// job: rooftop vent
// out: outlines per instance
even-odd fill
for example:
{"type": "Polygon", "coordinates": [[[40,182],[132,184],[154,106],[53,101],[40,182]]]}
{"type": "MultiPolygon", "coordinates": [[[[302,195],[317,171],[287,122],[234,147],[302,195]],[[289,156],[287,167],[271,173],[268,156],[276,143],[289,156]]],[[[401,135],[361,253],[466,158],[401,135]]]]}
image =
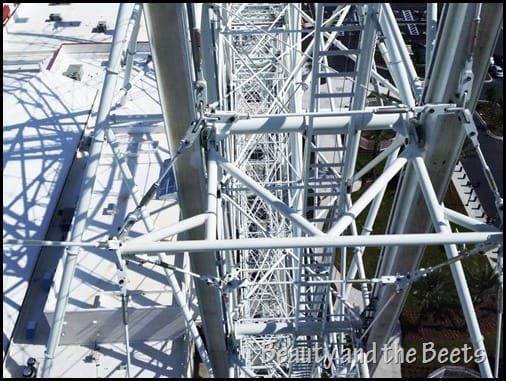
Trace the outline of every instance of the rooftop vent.
{"type": "Polygon", "coordinates": [[[98,21],[97,25],[93,30],[94,33],[106,33],[107,31],[107,26],[106,21],[100,20],[102,21],[98,21]]]}
{"type": "Polygon", "coordinates": [[[69,64],[67,71],[62,74],[77,81],[81,81],[83,73],[82,65],[72,64],[70,66],[69,64]]]}
{"type": "Polygon", "coordinates": [[[48,20],[45,21],[55,21],[57,22],[62,21],[61,15],[58,13],[50,13],[49,16],[48,20]]]}

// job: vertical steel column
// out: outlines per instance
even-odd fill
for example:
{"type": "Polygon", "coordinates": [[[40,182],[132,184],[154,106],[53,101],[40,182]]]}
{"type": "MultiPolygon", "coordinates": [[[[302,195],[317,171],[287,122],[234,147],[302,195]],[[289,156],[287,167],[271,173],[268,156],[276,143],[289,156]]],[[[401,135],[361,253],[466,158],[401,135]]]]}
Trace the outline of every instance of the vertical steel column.
{"type": "Polygon", "coordinates": [[[426,72],[428,68],[429,68],[434,48],[437,30],[438,8],[437,10],[438,4],[436,3],[427,3],[426,28],[426,48],[425,55],[426,53],[425,62],[426,72]]]}
{"type": "Polygon", "coordinates": [[[383,5],[383,9],[382,16],[383,26],[388,26],[389,34],[398,51],[400,57],[404,65],[409,81],[416,100],[419,100],[422,90],[422,86],[418,78],[415,68],[411,59],[395,17],[395,16],[389,3],[383,5]]]}
{"type": "Polygon", "coordinates": [[[211,16],[213,9],[212,5],[208,3],[203,3],[201,9],[202,14],[201,15],[200,36],[201,42],[202,66],[203,75],[206,80],[207,86],[207,96],[209,104],[212,104],[218,101],[218,82],[219,80],[216,68],[216,53],[214,49],[216,45],[215,36],[215,29],[212,27],[216,22],[211,16]]]}
{"type": "MultiPolygon", "coordinates": [[[[459,4],[446,4],[446,6],[433,56],[421,103],[430,104],[453,102],[458,103],[460,75],[465,66],[475,13],[476,4],[463,3],[459,4]]],[[[427,169],[439,201],[443,199],[451,180],[451,176],[462,147],[466,134],[464,128],[454,115],[442,115],[436,116],[434,112],[425,118],[424,129],[423,154],[427,169]],[[449,140],[453,144],[446,144],[449,140]]],[[[427,234],[431,228],[430,218],[422,195],[417,185],[417,177],[413,167],[409,166],[404,174],[396,197],[387,232],[394,234],[419,233],[427,234]]],[[[483,28],[478,36],[473,66],[475,79],[469,103],[471,111],[474,111],[482,81],[488,68],[488,59],[493,49],[493,45],[502,20],[502,4],[483,3],[481,15],[483,28]]],[[[387,247],[383,249],[381,266],[377,276],[411,272],[419,266],[425,246],[415,245],[399,247],[387,247]]],[[[390,338],[393,327],[399,316],[409,291],[408,287],[397,296],[398,303],[387,306],[371,330],[368,339],[368,348],[375,342],[378,349],[390,338]]],[[[388,285],[374,288],[374,293],[378,300],[377,306],[383,306],[390,296],[392,290],[388,285]]],[[[371,374],[375,371],[377,364],[371,364],[371,374]]]]}
{"type": "MultiPolygon", "coordinates": [[[[374,21],[377,19],[377,10],[375,4],[368,4],[363,15],[365,25],[360,37],[360,48],[361,52],[356,63],[357,69],[357,79],[353,89],[354,93],[350,110],[364,110],[366,103],[366,99],[369,87],[370,76],[374,55],[374,51],[376,39],[376,26],[374,21]]],[[[358,118],[352,115],[346,140],[346,151],[345,151],[343,172],[341,175],[342,179],[340,195],[340,208],[339,213],[344,213],[347,201],[346,197],[350,192],[353,184],[351,184],[359,147],[361,132],[357,130],[358,118]]]]}
{"type": "MultiPolygon", "coordinates": [[[[319,91],[320,79],[318,75],[321,69],[321,56],[319,53],[323,47],[323,36],[321,29],[323,26],[323,13],[322,4],[318,3],[314,3],[315,12],[314,35],[312,41],[312,69],[310,74],[311,80],[308,110],[311,112],[317,112],[319,109],[320,101],[316,95],[319,91]]],[[[310,188],[309,181],[307,181],[311,174],[312,149],[314,117],[309,115],[307,128],[305,132],[302,158],[303,160],[302,174],[303,184],[303,216],[307,217],[307,213],[310,188]]],[[[299,262],[299,268],[298,272],[301,273],[302,262],[299,262]]],[[[315,168],[313,176],[317,177],[315,168]]]]}
{"type": "MultiPolygon", "coordinates": [[[[196,326],[191,309],[188,306],[183,292],[173,271],[164,267],[164,272],[169,285],[172,289],[175,300],[182,310],[185,320],[186,325],[194,341],[195,346],[209,375],[213,377],[213,370],[205,346],[196,326]]],[[[135,4],[127,33],[128,43],[123,86],[120,91],[124,92],[124,97],[128,91],[148,70],[148,62],[143,72],[130,81],[130,76],[137,40],[142,12],[142,4],[135,4]]],[[[107,130],[107,139],[111,145],[112,150],[133,197],[135,205],[139,206],[142,202],[142,198],[136,185],[127,163],[115,144],[116,139],[112,131],[109,127],[107,130]]],[[[154,226],[148,212],[143,207],[142,212],[142,220],[145,225],[149,236],[154,230],[154,226]]],[[[193,216],[177,225],[182,229],[190,229],[189,225],[191,220],[200,219],[207,220],[207,215],[193,216]]],[[[161,253],[157,255],[161,262],[166,263],[168,262],[166,255],[161,253]]],[[[174,225],[170,227],[178,230],[174,225]]],[[[195,226],[202,225],[200,223],[195,226]]]]}
{"type": "Polygon", "coordinates": [[[130,81],[131,74],[133,63],[133,59],[136,52],[137,39],[139,31],[140,25],[140,21],[142,14],[142,6],[140,3],[136,3],[133,11],[129,26],[129,42],[126,50],[126,54],[124,74],[122,89],[125,90],[125,96],[131,86],[130,81]]]}
{"type": "MultiPolygon", "coordinates": [[[[109,58],[109,62],[105,76],[96,122],[94,138],[90,148],[90,153],[81,189],[80,197],[77,204],[75,217],[72,226],[71,241],[81,241],[86,228],[87,217],[90,205],[100,157],[107,127],[107,121],[114,95],[125,38],[129,20],[134,4],[129,2],[120,4],[109,58]]],[[[67,249],[63,266],[63,275],[59,291],[45,355],[45,359],[41,374],[43,378],[49,377],[55,353],[59,343],[63,326],[65,313],[68,301],[72,279],[76,268],[80,247],[72,246],[67,249]]]]}
{"type": "MultiPolygon", "coordinates": [[[[173,290],[173,295],[183,312],[186,325],[190,332],[195,344],[195,346],[210,377],[214,377],[214,373],[207,350],[197,328],[197,326],[193,318],[193,313],[187,305],[184,292],[180,288],[178,281],[173,271],[166,268],[164,268],[164,272],[169,282],[169,284],[173,290]]],[[[157,256],[162,263],[167,263],[167,259],[165,254],[161,253],[157,256]]]]}
{"type": "MultiPolygon", "coordinates": [[[[146,21],[155,68],[168,141],[172,152],[176,151],[192,121],[197,119],[194,95],[194,77],[192,73],[192,59],[189,49],[189,33],[184,3],[145,3],[144,8],[146,21]]],[[[228,377],[228,357],[226,349],[221,298],[218,289],[203,282],[197,282],[195,286],[201,314],[207,347],[215,377],[228,377]]],[[[173,165],[178,188],[178,197],[183,219],[203,213],[206,208],[205,198],[206,192],[205,177],[200,150],[200,146],[197,142],[185,152],[185,160],[179,160],[173,165]]],[[[201,274],[216,276],[217,272],[214,253],[205,252],[190,256],[192,271],[201,274]]],[[[201,227],[189,232],[190,239],[206,239],[205,229],[201,227]]]]}
{"type": "Polygon", "coordinates": [[[385,39],[385,41],[377,44],[393,78],[394,82],[398,89],[402,102],[411,108],[415,107],[415,101],[410,83],[409,74],[407,68],[408,63],[403,60],[399,47],[403,42],[395,40],[399,37],[394,32],[387,10],[391,8],[389,4],[385,4],[381,5],[380,20],[381,25],[385,39]]]}
{"type": "MultiPolygon", "coordinates": [[[[458,296],[460,300],[465,318],[470,334],[471,341],[475,351],[480,351],[484,360],[478,364],[482,375],[488,378],[493,376],[492,375],[482,335],[479,326],[476,314],[474,310],[473,303],[466,281],[463,268],[462,263],[459,261],[450,265],[458,296]]],[[[445,219],[443,209],[438,200],[433,188],[423,159],[420,155],[416,155],[412,161],[414,167],[419,177],[419,183],[426,201],[435,231],[441,233],[452,233],[451,229],[447,220],[445,219]]],[[[456,245],[445,245],[445,249],[448,260],[459,255],[456,245]]]]}
{"type": "MultiPolygon", "coordinates": [[[[361,233],[364,236],[368,235],[372,232],[374,223],[380,208],[387,187],[386,183],[383,188],[374,199],[371,203],[371,205],[361,233]]],[[[348,280],[353,280],[358,269],[361,278],[365,278],[365,274],[363,266],[362,257],[364,247],[356,247],[354,251],[354,255],[348,271],[348,280]]],[[[388,168],[398,156],[400,148],[399,146],[388,157],[385,168],[388,168]]],[[[364,305],[367,305],[369,301],[369,291],[366,284],[361,285],[364,301],[364,305]]],[[[343,295],[346,299],[353,284],[347,283],[343,295]]]]}

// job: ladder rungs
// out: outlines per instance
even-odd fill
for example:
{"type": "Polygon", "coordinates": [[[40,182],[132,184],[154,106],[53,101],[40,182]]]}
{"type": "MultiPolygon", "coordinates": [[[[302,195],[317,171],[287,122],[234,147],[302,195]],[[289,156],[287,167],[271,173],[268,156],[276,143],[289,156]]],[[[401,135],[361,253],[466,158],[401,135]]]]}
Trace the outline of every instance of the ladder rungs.
{"type": "Polygon", "coordinates": [[[305,272],[301,274],[300,275],[301,278],[305,278],[305,279],[313,277],[317,277],[328,276],[329,274],[329,272],[327,271],[322,271],[321,273],[311,272],[305,272]]]}
{"type": "Polygon", "coordinates": [[[320,98],[342,98],[351,97],[355,94],[353,93],[344,92],[342,93],[319,93],[315,94],[315,97],[320,98]]]}
{"type": "MultiPolygon", "coordinates": [[[[331,280],[325,279],[312,279],[318,277],[318,275],[314,274],[301,274],[300,277],[305,286],[320,286],[324,287],[328,286],[331,282],[331,280]]],[[[324,276],[327,277],[330,275],[327,273],[320,275],[320,277],[324,276]]]]}
{"type": "MultiPolygon", "coordinates": [[[[327,266],[329,266],[329,263],[325,262],[314,262],[312,263],[305,263],[303,266],[306,268],[312,268],[314,267],[319,268],[327,266]]],[[[332,258],[332,254],[323,254],[324,256],[323,258],[325,259],[332,258]]],[[[313,259],[313,257],[307,257],[305,258],[312,259],[313,259]]]]}
{"type": "Polygon", "coordinates": [[[311,195],[313,197],[321,197],[336,196],[340,193],[338,192],[316,192],[311,195]]]}
{"type": "MultiPolygon", "coordinates": [[[[314,270],[314,272],[306,272],[307,275],[309,275],[321,278],[321,277],[326,276],[328,276],[330,272],[328,268],[324,269],[322,269],[318,271],[318,269],[314,270]]],[[[328,266],[329,265],[325,266],[328,267],[328,266]]]]}
{"type": "MultiPolygon", "coordinates": [[[[300,322],[310,322],[317,323],[322,322],[322,318],[321,317],[313,316],[305,316],[304,319],[300,318],[299,319],[300,322]]],[[[304,312],[303,310],[302,312],[304,312]]]]}
{"type": "Polygon", "coordinates": [[[310,255],[306,254],[304,258],[304,259],[311,260],[311,263],[304,263],[300,266],[308,267],[306,266],[329,266],[331,262],[324,262],[324,260],[330,261],[333,257],[333,254],[320,253],[318,254],[314,254],[310,255]],[[318,256],[320,257],[317,262],[315,256],[318,256]]]}
{"type": "Polygon", "coordinates": [[[309,219],[309,221],[315,223],[326,222],[335,221],[333,222],[337,221],[337,219],[321,218],[317,218],[313,219],[309,219]]]}
{"type": "MultiPolygon", "coordinates": [[[[318,146],[320,147],[313,148],[313,152],[341,152],[345,150],[345,148],[343,147],[324,146],[323,146],[318,146]]],[[[325,136],[323,135],[317,135],[320,137],[325,136]]]]}
{"type": "Polygon", "coordinates": [[[325,26],[320,28],[320,31],[325,32],[342,32],[359,31],[363,30],[363,27],[359,25],[343,25],[339,26],[325,26]]]}
{"type": "MultiPolygon", "coordinates": [[[[319,184],[315,182],[313,183],[308,184],[308,188],[312,188],[314,193],[310,194],[308,194],[308,197],[314,197],[312,196],[318,193],[316,192],[314,192],[314,190],[321,189],[325,189],[327,193],[328,192],[333,192],[331,191],[335,188],[337,188],[337,184],[328,184],[330,183],[323,184],[319,184]]],[[[335,189],[336,193],[338,193],[338,189],[335,189]]]]}
{"type": "MultiPolygon", "coordinates": [[[[312,253],[310,254],[306,253],[302,256],[302,260],[314,260],[315,255],[316,256],[320,256],[325,258],[332,257],[333,255],[332,253],[328,252],[320,252],[318,253],[312,253]]],[[[311,264],[312,263],[307,263],[307,264],[311,264]]],[[[313,263],[315,262],[311,262],[313,263]]]]}
{"type": "Polygon", "coordinates": [[[300,301],[301,303],[301,305],[303,305],[306,307],[310,308],[309,310],[307,309],[304,311],[314,311],[314,309],[315,307],[319,309],[321,308],[319,306],[325,302],[324,297],[324,295],[321,295],[320,297],[312,299],[304,299],[300,301]]]}
{"type": "MultiPolygon", "coordinates": [[[[301,309],[302,312],[307,313],[319,313],[324,311],[324,308],[313,308],[311,309],[301,309]]],[[[318,304],[322,304],[322,302],[321,302],[318,304]]]]}
{"type": "MultiPolygon", "coordinates": [[[[328,268],[331,264],[331,263],[333,256],[332,254],[315,254],[310,258],[306,255],[306,259],[311,259],[313,263],[306,263],[301,265],[303,270],[306,269],[310,270],[311,268],[307,266],[323,267],[327,267],[328,268]],[[316,256],[320,256],[321,257],[318,261],[314,261],[315,257],[316,256]]],[[[311,273],[311,275],[318,275],[315,273],[311,273]]],[[[309,274],[308,272],[304,272],[303,274],[309,274]]]]}
{"type": "Polygon", "coordinates": [[[324,78],[322,77],[328,78],[332,78],[351,77],[356,77],[357,73],[356,71],[346,72],[336,72],[332,71],[334,72],[318,72],[317,75],[320,78],[324,78]]]}
{"type": "MultiPolygon", "coordinates": [[[[319,272],[310,269],[307,264],[303,266],[306,268],[304,272],[299,275],[302,277],[313,277],[311,276],[317,277],[321,277],[325,275],[325,276],[330,274],[327,273],[329,273],[328,268],[319,272]]],[[[320,263],[320,267],[324,266],[325,267],[329,267],[330,265],[330,261],[333,257],[327,257],[329,258],[324,258],[330,260],[328,261],[320,263]]]]}
{"type": "Polygon", "coordinates": [[[307,322],[312,323],[322,323],[322,319],[320,318],[312,317],[308,316],[310,317],[300,317],[298,318],[299,322],[303,323],[307,322]]]}
{"type": "MultiPolygon", "coordinates": [[[[305,286],[318,287],[319,285],[318,281],[319,282],[325,282],[329,281],[328,278],[330,276],[329,271],[326,271],[319,274],[312,274],[308,273],[304,276],[301,274],[301,279],[306,283],[305,286]],[[305,278],[303,280],[302,277],[304,277],[305,278]]],[[[327,283],[322,283],[322,287],[327,287],[327,283]]]]}
{"type": "Polygon", "coordinates": [[[308,292],[303,292],[298,295],[303,296],[310,296],[308,295],[315,296],[324,296],[328,293],[324,292],[316,292],[306,291],[308,292]]]}
{"type": "MultiPolygon", "coordinates": [[[[312,190],[325,189],[326,193],[332,193],[333,196],[334,192],[337,196],[339,193],[340,192],[336,189],[334,190],[331,186],[327,185],[321,185],[313,184],[308,186],[310,188],[314,189],[312,190]]],[[[316,193],[308,194],[308,197],[317,197],[318,195],[317,191],[316,193]]]]}
{"type": "Polygon", "coordinates": [[[307,294],[306,297],[300,299],[301,305],[307,306],[306,307],[310,305],[321,304],[325,301],[324,300],[326,294],[322,293],[318,294],[320,295],[315,295],[307,294]],[[309,297],[312,296],[314,297],[309,297]]]}
{"type": "Polygon", "coordinates": [[[324,163],[314,163],[309,166],[313,168],[317,167],[319,168],[328,167],[339,167],[343,165],[342,163],[338,163],[334,162],[326,163],[322,162],[324,163]]]}
{"type": "Polygon", "coordinates": [[[314,186],[321,186],[326,185],[327,189],[333,186],[338,186],[340,178],[339,180],[337,177],[332,179],[324,178],[310,178],[308,181],[308,188],[310,188],[314,186]]]}
{"type": "Polygon", "coordinates": [[[314,266],[316,268],[320,268],[325,267],[325,270],[328,270],[328,268],[331,264],[331,259],[332,261],[333,255],[331,254],[329,255],[324,256],[320,259],[321,261],[322,262],[314,263],[307,263],[303,265],[303,269],[309,270],[313,271],[312,273],[306,272],[303,273],[305,274],[316,275],[320,275],[323,274],[323,269],[320,274],[318,274],[313,270],[312,270],[310,266],[314,266]]]}
{"type": "Polygon", "coordinates": [[[317,206],[309,206],[308,205],[307,210],[317,210],[328,209],[332,209],[335,207],[332,205],[319,205],[317,206]]]}
{"type": "MultiPolygon", "coordinates": [[[[302,277],[306,278],[315,277],[321,278],[323,276],[327,276],[329,275],[329,271],[327,270],[323,271],[319,272],[321,273],[313,272],[305,272],[301,274],[300,275],[301,279],[302,277]]],[[[328,267],[328,264],[327,265],[328,267]]]]}
{"type": "Polygon", "coordinates": [[[320,56],[341,56],[352,55],[357,55],[360,53],[360,49],[350,49],[346,50],[331,50],[319,51],[320,56]]]}
{"type": "Polygon", "coordinates": [[[314,278],[318,277],[320,278],[325,276],[329,276],[329,272],[327,271],[324,273],[319,274],[313,273],[308,273],[300,274],[301,279],[304,278],[303,282],[309,283],[309,285],[314,286],[318,286],[321,284],[317,283],[322,281],[321,286],[325,286],[328,284],[326,283],[331,283],[331,280],[320,280],[316,283],[311,283],[311,280],[308,280],[308,278],[314,278]]]}

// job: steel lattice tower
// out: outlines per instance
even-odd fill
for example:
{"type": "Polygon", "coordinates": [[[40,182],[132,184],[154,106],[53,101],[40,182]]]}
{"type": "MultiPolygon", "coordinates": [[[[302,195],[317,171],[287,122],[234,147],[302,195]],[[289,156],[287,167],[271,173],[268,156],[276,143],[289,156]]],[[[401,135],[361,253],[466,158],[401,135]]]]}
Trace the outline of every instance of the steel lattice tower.
{"type": "MultiPolygon", "coordinates": [[[[161,241],[149,236],[132,240],[127,233],[102,244],[103,249],[114,250],[124,258],[187,252],[191,259],[191,272],[198,274],[195,285],[205,337],[204,343],[194,325],[190,327],[202,359],[214,376],[233,377],[370,377],[378,363],[367,364],[362,357],[350,360],[346,350],[381,348],[389,339],[413,283],[434,269],[419,268],[426,246],[443,246],[451,269],[474,349],[485,348],[460,261],[468,256],[493,251],[499,260],[499,273],[502,278],[502,220],[498,227],[451,210],[442,204],[466,138],[477,144],[476,131],[472,117],[502,19],[502,4],[445,4],[439,16],[435,5],[427,4],[426,29],[426,76],[418,76],[389,3],[356,4],[318,3],[207,3],[203,4],[147,4],[143,6],[178,191],[182,217],[175,232],[188,231],[187,239],[161,241]],[[395,192],[385,232],[375,228],[380,210],[385,209],[387,188],[395,192]],[[365,163],[359,150],[365,147],[371,134],[387,136],[365,163]],[[365,269],[363,258],[373,248],[379,248],[377,269],[365,269]]],[[[478,146],[474,144],[489,180],[490,192],[502,217],[502,199],[478,146]]],[[[46,372],[59,338],[55,327],[48,349],[46,372]]],[[[479,365],[482,376],[493,375],[487,360],[479,365]]],[[[136,201],[142,213],[146,197],[136,201]]]]}

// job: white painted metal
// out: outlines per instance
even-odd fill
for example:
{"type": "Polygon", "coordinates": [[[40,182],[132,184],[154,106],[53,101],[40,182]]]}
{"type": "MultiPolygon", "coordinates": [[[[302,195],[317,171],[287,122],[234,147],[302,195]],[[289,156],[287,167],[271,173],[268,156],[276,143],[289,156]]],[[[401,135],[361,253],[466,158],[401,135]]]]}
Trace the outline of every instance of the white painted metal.
{"type": "MultiPolygon", "coordinates": [[[[197,74],[194,70],[194,59],[198,60],[199,51],[191,52],[189,44],[190,27],[187,8],[183,3],[173,4],[150,3],[144,4],[144,8],[154,64],[157,77],[165,80],[158,80],[158,86],[168,142],[171,152],[176,153],[186,137],[192,122],[197,120],[199,112],[204,110],[197,110],[197,99],[195,82],[197,74]],[[174,55],[174,51],[180,52],[174,55]]],[[[226,354],[221,297],[216,289],[199,281],[194,285],[199,301],[200,315],[207,317],[202,320],[207,347],[206,347],[215,377],[225,377],[228,372],[228,359],[226,354]]],[[[175,176],[178,187],[178,201],[180,205],[182,217],[186,219],[205,212],[207,189],[199,144],[194,144],[187,148],[183,158],[176,161],[174,165],[175,176]]],[[[191,258],[192,271],[204,275],[217,276],[216,256],[211,253],[205,253],[199,256],[191,258]]],[[[203,226],[191,230],[188,234],[191,239],[205,239],[206,234],[203,226]]]]}
{"type": "MultiPolygon", "coordinates": [[[[473,348],[483,353],[484,365],[480,365],[480,370],[488,377],[492,376],[488,362],[487,352],[484,343],[484,339],[480,330],[476,314],[474,310],[473,303],[466,280],[461,262],[457,262],[450,265],[460,301],[462,306],[465,319],[468,327],[473,348]]],[[[435,230],[442,233],[448,233],[452,231],[447,220],[444,217],[442,207],[438,205],[438,200],[435,192],[431,184],[430,177],[423,158],[419,153],[416,153],[412,162],[415,169],[419,177],[419,183],[421,187],[423,195],[426,200],[433,225],[435,230]]],[[[458,256],[458,251],[456,245],[445,245],[445,251],[448,259],[458,256]]]]}
{"type": "MultiPolygon", "coordinates": [[[[81,240],[86,226],[86,220],[90,205],[92,192],[98,166],[98,162],[107,128],[107,117],[110,111],[120,62],[120,53],[123,48],[126,30],[133,7],[133,3],[119,6],[116,28],[109,59],[108,68],[101,97],[97,118],[97,124],[96,131],[90,151],[90,159],[82,185],[82,191],[76,209],[76,216],[72,227],[71,240],[81,240]]],[[[60,338],[63,326],[66,307],[68,300],[70,287],[74,274],[80,247],[71,247],[66,250],[66,258],[64,267],[63,278],[58,295],[58,300],[52,324],[51,334],[49,338],[42,371],[42,377],[50,377],[52,363],[60,338]]]]}
{"type": "MultiPolygon", "coordinates": [[[[471,243],[483,242],[493,244],[499,244],[503,233],[495,231],[483,232],[438,234],[400,234],[396,235],[378,234],[363,237],[359,236],[325,236],[303,237],[273,238],[263,238],[227,239],[209,243],[205,240],[177,241],[172,242],[134,243],[125,242],[122,246],[122,254],[130,254],[141,251],[148,253],[168,252],[173,253],[188,251],[193,252],[197,251],[232,250],[235,246],[239,249],[265,249],[284,248],[338,247],[359,246],[362,241],[364,246],[402,246],[417,245],[424,242],[424,237],[431,240],[431,244],[441,245],[446,244],[463,244],[467,239],[471,243]]],[[[118,245],[115,241],[112,246],[118,245]]]]}
{"type": "MultiPolygon", "coordinates": [[[[441,19],[437,45],[433,53],[422,97],[422,102],[435,105],[448,100],[454,100],[463,89],[460,85],[461,76],[465,71],[469,50],[469,43],[473,36],[473,23],[476,13],[476,5],[455,6],[450,4],[445,7],[445,18],[441,19]]],[[[429,170],[431,182],[435,190],[439,201],[441,201],[448,187],[453,169],[461,149],[464,138],[463,126],[451,115],[442,116],[440,112],[441,118],[437,119],[430,116],[424,118],[424,135],[419,144],[423,147],[424,159],[429,170]],[[451,139],[454,144],[442,146],[440,142],[451,139]],[[433,164],[442,163],[447,164],[440,166],[433,164]],[[444,129],[439,128],[442,124],[446,125],[444,129]]],[[[413,168],[407,168],[395,200],[396,205],[390,218],[389,232],[430,232],[431,224],[426,212],[427,207],[417,186],[418,180],[413,168]],[[406,209],[406,204],[413,207],[406,209]],[[422,204],[417,204],[418,199],[422,204]]],[[[406,257],[407,252],[414,252],[407,248],[387,248],[383,249],[380,274],[411,271],[419,265],[425,246],[412,248],[417,251],[415,259],[406,257]]],[[[372,329],[368,339],[370,346],[373,342],[383,343],[387,340],[401,310],[409,288],[406,288],[399,299],[399,303],[389,305],[380,322],[372,329]]],[[[477,50],[474,59],[476,77],[482,79],[487,67],[484,63],[484,56],[492,51],[493,46],[490,42],[490,35],[483,33],[477,44],[484,50],[477,50]]],[[[489,33],[496,35],[495,29],[500,22],[494,13],[498,11],[497,7],[484,6],[480,17],[488,19],[486,25],[494,31],[489,33]]],[[[469,91],[470,97],[467,106],[472,110],[476,102],[481,82],[475,82],[469,91]]],[[[384,304],[391,294],[388,289],[375,288],[379,306],[384,304]]],[[[480,364],[482,375],[490,374],[488,361],[480,364]]],[[[427,109],[435,111],[438,107],[427,109]]]]}
{"type": "Polygon", "coordinates": [[[432,53],[434,48],[437,29],[438,11],[437,7],[437,3],[427,3],[426,29],[426,43],[425,47],[426,51],[425,60],[425,64],[429,67],[432,57],[432,53]]]}
{"type": "MultiPolygon", "coordinates": [[[[493,47],[489,40],[502,19],[494,5],[446,4],[436,39],[435,22],[437,9],[430,3],[427,15],[427,73],[423,89],[389,4],[211,3],[207,4],[148,4],[144,7],[158,83],[167,140],[173,153],[188,148],[174,165],[182,221],[155,230],[151,217],[143,210],[134,217],[146,225],[147,233],[133,238],[126,234],[93,243],[81,242],[85,219],[77,220],[70,242],[9,240],[5,244],[69,246],[60,295],[64,297],[73,275],[73,263],[80,247],[94,245],[95,250],[114,251],[120,256],[158,255],[158,263],[167,263],[165,254],[190,254],[193,268],[185,273],[193,276],[205,338],[204,344],[197,330],[189,299],[168,267],[164,270],[209,375],[220,377],[368,377],[377,375],[379,362],[367,363],[366,358],[350,359],[344,355],[346,348],[368,349],[376,342],[379,348],[388,341],[415,275],[425,246],[436,245],[445,248],[475,351],[485,349],[460,261],[466,252],[458,251],[462,244],[490,247],[499,247],[502,262],[502,230],[443,207],[442,201],[469,125],[456,119],[474,110],[478,84],[487,69],[485,58],[493,47]],[[374,227],[387,189],[396,189],[387,232],[379,235],[374,227]],[[386,146],[375,145],[367,163],[361,163],[361,149],[369,149],[365,133],[396,135],[386,146]],[[372,246],[383,249],[375,277],[368,280],[363,258],[372,246]],[[391,96],[401,99],[385,106],[368,106],[374,90],[385,101],[391,96]],[[382,55],[393,82],[376,72],[376,52],[382,55]],[[471,33],[480,17],[488,23],[481,36],[471,33]],[[450,221],[473,232],[451,232],[450,221]],[[451,137],[455,143],[450,149],[441,143],[451,137]],[[471,50],[464,49],[469,38],[474,37],[471,50]],[[296,353],[295,358],[278,355],[296,353]],[[165,240],[179,234],[178,240],[165,240]]],[[[115,136],[105,125],[110,108],[112,81],[106,78],[86,182],[91,180],[104,135],[113,144],[115,136]]],[[[65,300],[59,301],[42,376],[48,376],[65,314],[65,300]]],[[[133,4],[121,7],[116,33],[119,39],[125,34],[133,4]]],[[[125,161],[121,169],[137,207],[143,203],[125,161]]],[[[115,37],[108,74],[115,75],[122,45],[115,37]]],[[[90,188],[85,183],[78,206],[77,218],[87,213],[90,188]]],[[[503,204],[492,177],[489,185],[499,207],[503,204]]],[[[132,18],[129,50],[135,45],[136,25],[132,18]]],[[[493,375],[487,360],[479,366],[483,376],[493,375]]],[[[128,87],[131,58],[128,54],[124,86],[128,87]]],[[[120,165],[122,152],[114,152],[120,165]]],[[[481,154],[486,174],[491,174],[481,154]]]]}
{"type": "MultiPolygon", "coordinates": [[[[132,14],[129,26],[127,31],[128,45],[125,52],[125,63],[123,83],[121,89],[126,93],[122,96],[125,97],[128,90],[132,85],[130,81],[133,63],[134,56],[135,56],[140,24],[142,12],[142,5],[139,3],[137,3],[134,8],[132,14]]],[[[122,102],[126,101],[123,97],[122,102]]]]}

